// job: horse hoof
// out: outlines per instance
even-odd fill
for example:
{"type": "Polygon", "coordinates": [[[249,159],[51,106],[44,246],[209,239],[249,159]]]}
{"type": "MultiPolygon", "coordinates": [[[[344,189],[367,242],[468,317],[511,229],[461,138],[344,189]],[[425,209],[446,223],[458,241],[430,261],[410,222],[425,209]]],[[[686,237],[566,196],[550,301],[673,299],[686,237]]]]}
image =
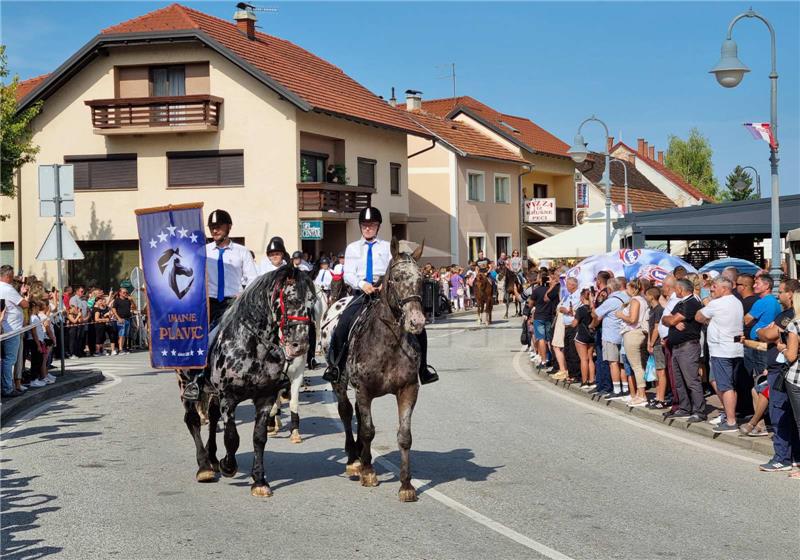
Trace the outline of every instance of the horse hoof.
{"type": "Polygon", "coordinates": [[[413,487],[406,489],[400,489],[398,496],[400,501],[405,503],[410,502],[414,502],[418,500],[417,494],[415,489],[413,487]]]}
{"type": "Polygon", "coordinates": [[[261,485],[253,484],[251,487],[251,495],[255,497],[263,498],[267,498],[273,495],[272,491],[268,485],[261,485]]]}
{"type": "Polygon", "coordinates": [[[346,465],[346,469],[345,474],[350,477],[358,477],[360,474],[361,465],[360,461],[356,460],[356,461],[350,464],[346,465]]]}
{"type": "Polygon", "coordinates": [[[210,469],[199,469],[196,475],[196,481],[201,483],[208,482],[212,482],[216,481],[216,474],[214,470],[210,469]]]}
{"type": "Polygon", "coordinates": [[[299,432],[299,430],[295,429],[291,431],[290,439],[291,443],[296,444],[298,444],[302,443],[302,438],[299,432]]]}
{"type": "Polygon", "coordinates": [[[375,470],[371,470],[367,472],[361,472],[360,477],[361,485],[365,487],[377,487],[379,483],[377,475],[374,471],[375,470]]]}
{"type": "Polygon", "coordinates": [[[228,465],[224,458],[220,462],[220,473],[224,476],[228,478],[234,477],[237,474],[238,466],[235,462],[231,465],[228,465]]]}
{"type": "Polygon", "coordinates": [[[219,461],[212,461],[211,464],[212,468],[215,473],[219,473],[220,472],[220,468],[219,461]]]}

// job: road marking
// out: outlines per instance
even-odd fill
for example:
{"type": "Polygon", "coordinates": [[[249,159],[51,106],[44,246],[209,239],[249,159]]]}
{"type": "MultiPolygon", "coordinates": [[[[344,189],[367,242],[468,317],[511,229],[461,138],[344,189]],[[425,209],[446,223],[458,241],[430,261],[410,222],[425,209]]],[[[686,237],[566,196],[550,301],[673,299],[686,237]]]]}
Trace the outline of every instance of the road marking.
{"type": "MultiPolygon", "coordinates": [[[[432,339],[450,336],[463,332],[467,329],[461,329],[453,330],[452,332],[448,332],[443,334],[439,334],[434,336],[429,336],[428,339],[432,339]]],[[[443,330],[445,329],[440,329],[443,330]]]]}
{"type": "Polygon", "coordinates": [[[570,394],[557,388],[538,376],[534,377],[524,371],[520,365],[520,357],[524,354],[520,353],[513,360],[513,367],[518,376],[534,385],[546,387],[550,393],[581,407],[625,423],[656,434],[662,437],[683,443],[706,451],[710,451],[721,455],[757,465],[762,463],[763,459],[752,458],[710,445],[673,433],[671,429],[651,425],[645,420],[636,420],[624,416],[621,412],[609,410],[601,407],[594,403],[583,402],[582,398],[570,394]]]}
{"type": "MultiPolygon", "coordinates": [[[[425,482],[412,477],[411,482],[419,493],[427,495],[452,510],[525,547],[553,560],[573,560],[572,558],[561,553],[494,520],[478,512],[434,489],[429,487],[430,482],[425,482]]],[[[336,399],[334,393],[324,393],[323,402],[329,416],[335,419],[339,419],[336,399]]],[[[372,451],[373,461],[399,476],[400,468],[385,458],[373,448],[372,451]]]]}

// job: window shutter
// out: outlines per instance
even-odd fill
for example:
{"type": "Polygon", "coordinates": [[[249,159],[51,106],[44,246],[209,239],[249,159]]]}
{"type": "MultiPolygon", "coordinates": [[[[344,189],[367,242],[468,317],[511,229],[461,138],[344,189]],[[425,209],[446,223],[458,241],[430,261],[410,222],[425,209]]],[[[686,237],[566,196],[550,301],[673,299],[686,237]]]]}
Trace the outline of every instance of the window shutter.
{"type": "Polygon", "coordinates": [[[76,190],[109,189],[136,189],[138,185],[137,162],[137,154],[103,154],[97,155],[64,156],[64,162],[73,165],[74,175],[74,186],[76,190]]]}
{"type": "Polygon", "coordinates": [[[168,186],[173,187],[212,186],[226,186],[243,185],[244,181],[243,156],[243,150],[229,150],[231,151],[167,152],[168,164],[168,186]]]}
{"type": "Polygon", "coordinates": [[[220,158],[220,185],[244,185],[243,153],[238,155],[222,156],[220,158]]]}
{"type": "Polygon", "coordinates": [[[375,167],[377,161],[363,158],[358,158],[358,182],[359,186],[365,186],[375,188],[375,167]]]}

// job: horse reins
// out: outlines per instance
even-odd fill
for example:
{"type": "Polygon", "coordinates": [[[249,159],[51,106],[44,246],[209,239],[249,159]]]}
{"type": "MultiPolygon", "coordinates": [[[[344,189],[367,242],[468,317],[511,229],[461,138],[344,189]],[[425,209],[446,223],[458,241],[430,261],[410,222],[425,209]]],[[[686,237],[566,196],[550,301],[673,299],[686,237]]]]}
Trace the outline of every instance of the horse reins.
{"type": "Polygon", "coordinates": [[[278,291],[279,286],[276,286],[273,295],[272,302],[274,306],[275,299],[275,292],[278,292],[278,300],[281,313],[281,317],[278,325],[279,339],[282,345],[285,341],[285,327],[298,323],[310,323],[310,316],[287,315],[284,298],[284,288],[282,285],[278,291]]]}

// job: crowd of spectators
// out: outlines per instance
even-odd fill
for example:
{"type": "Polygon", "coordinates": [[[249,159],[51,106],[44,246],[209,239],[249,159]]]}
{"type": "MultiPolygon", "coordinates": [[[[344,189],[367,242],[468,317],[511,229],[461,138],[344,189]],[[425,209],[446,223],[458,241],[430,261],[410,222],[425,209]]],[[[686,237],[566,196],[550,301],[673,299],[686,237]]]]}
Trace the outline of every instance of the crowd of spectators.
{"type": "MultiPolygon", "coordinates": [[[[643,407],[660,411],[666,419],[684,419],[687,423],[710,422],[715,432],[743,437],[772,436],[774,456],[758,468],[766,472],[784,472],[800,466],[800,363],[797,358],[800,335],[800,285],[797,280],[783,277],[775,296],[773,279],[764,270],[753,276],[729,267],[721,273],[690,274],[680,266],[659,285],[651,285],[647,279],[615,277],[608,271],[598,272],[593,286],[579,286],[575,279],[566,277],[566,268],[544,268],[529,275],[524,294],[526,298],[521,339],[535,367],[546,369],[551,378],[580,384],[580,388],[604,400],[619,400],[631,407],[643,407]],[[720,413],[707,401],[714,395],[719,399],[720,413]]],[[[800,478],[800,470],[790,473],[791,478],[800,478]]]]}

